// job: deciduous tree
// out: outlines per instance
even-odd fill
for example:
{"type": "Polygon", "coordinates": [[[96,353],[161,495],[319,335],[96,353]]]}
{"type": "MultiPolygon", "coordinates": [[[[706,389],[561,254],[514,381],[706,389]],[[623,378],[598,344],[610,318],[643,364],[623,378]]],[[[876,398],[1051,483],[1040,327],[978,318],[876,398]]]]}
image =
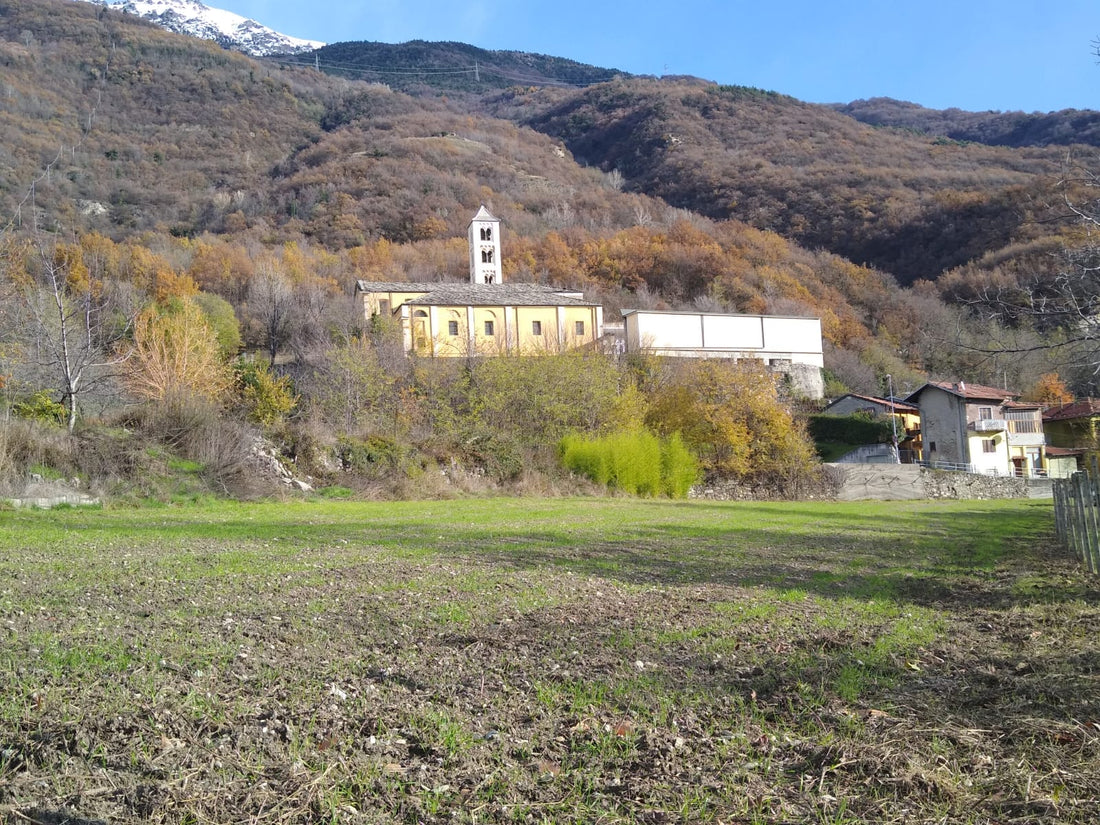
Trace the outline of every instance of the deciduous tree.
{"type": "Polygon", "coordinates": [[[666,437],[678,431],[711,475],[772,482],[788,480],[808,471],[813,462],[813,449],[805,433],[780,398],[775,378],[762,366],[750,363],[701,360],[674,363],[655,392],[645,423],[666,437]]]}
{"type": "Polygon", "coordinates": [[[231,384],[232,378],[224,360],[216,337],[200,307],[191,299],[182,299],[166,307],[154,305],[144,310],[135,320],[132,342],[123,349],[127,360],[125,378],[128,388],[140,398],[156,401],[190,396],[217,402],[221,400],[231,384]]]}
{"type": "Polygon", "coordinates": [[[67,426],[70,432],[74,429],[81,401],[92,390],[113,378],[125,356],[118,351],[117,343],[129,333],[130,319],[118,297],[117,284],[94,276],[86,265],[78,245],[40,238],[36,244],[10,244],[2,262],[4,273],[18,302],[14,313],[21,340],[20,359],[14,364],[26,383],[59,391],[67,410],[67,426]]]}

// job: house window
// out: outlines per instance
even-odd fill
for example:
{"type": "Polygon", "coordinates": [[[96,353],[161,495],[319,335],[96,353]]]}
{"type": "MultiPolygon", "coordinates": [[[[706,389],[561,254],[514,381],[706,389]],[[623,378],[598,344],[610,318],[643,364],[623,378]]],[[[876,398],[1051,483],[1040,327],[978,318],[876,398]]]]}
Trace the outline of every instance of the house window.
{"type": "Polygon", "coordinates": [[[575,334],[578,336],[583,336],[585,333],[585,322],[581,321],[575,321],[575,334]]]}
{"type": "Polygon", "coordinates": [[[494,336],[494,323],[491,319],[484,322],[484,334],[489,337],[494,336]]]}
{"type": "Polygon", "coordinates": [[[979,407],[978,414],[979,412],[979,420],[993,420],[993,407],[979,407]]]}
{"type": "Polygon", "coordinates": [[[995,439],[983,439],[982,441],[983,453],[996,453],[996,443],[995,439]]]}
{"type": "Polygon", "coordinates": [[[935,453],[937,450],[937,446],[935,441],[931,441],[929,445],[929,449],[930,453],[935,453]]]}
{"type": "Polygon", "coordinates": [[[492,229],[489,227],[482,227],[480,230],[480,236],[482,241],[492,241],[492,229]]]}
{"type": "Polygon", "coordinates": [[[390,314],[390,301],[386,299],[379,299],[379,314],[384,315],[390,314]]]}
{"type": "Polygon", "coordinates": [[[448,323],[448,334],[452,336],[457,336],[459,332],[458,323],[456,320],[449,320],[448,323]]]}
{"type": "Polygon", "coordinates": [[[535,319],[532,323],[532,334],[536,336],[542,336],[542,328],[541,321],[535,319]]]}

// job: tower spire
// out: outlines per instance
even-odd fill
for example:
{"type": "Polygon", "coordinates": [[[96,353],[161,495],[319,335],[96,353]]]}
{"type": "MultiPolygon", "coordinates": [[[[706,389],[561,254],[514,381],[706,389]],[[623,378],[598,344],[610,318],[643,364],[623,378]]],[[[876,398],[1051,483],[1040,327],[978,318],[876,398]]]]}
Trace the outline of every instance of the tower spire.
{"type": "Polygon", "coordinates": [[[475,284],[497,284],[502,283],[500,240],[500,221],[490,213],[486,206],[482,205],[469,224],[468,235],[470,258],[470,283],[475,284]]]}

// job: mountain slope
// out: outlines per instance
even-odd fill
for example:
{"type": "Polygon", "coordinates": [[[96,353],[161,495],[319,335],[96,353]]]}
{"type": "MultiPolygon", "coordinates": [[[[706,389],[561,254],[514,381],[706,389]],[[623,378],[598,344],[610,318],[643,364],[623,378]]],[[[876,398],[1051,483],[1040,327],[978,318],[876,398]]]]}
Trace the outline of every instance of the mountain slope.
{"type": "Polygon", "coordinates": [[[906,133],[873,129],[827,108],[759,90],[680,80],[634,79],[622,79],[577,91],[509,90],[487,100],[487,109],[562,140],[579,160],[622,175],[629,187],[716,219],[733,218],[889,271],[904,282],[934,277],[985,252],[1020,240],[1030,229],[1038,193],[1047,189],[1060,168],[1062,152],[1054,148],[1011,149],[959,144],[906,133]]]}
{"type": "Polygon", "coordinates": [[[624,74],[617,70],[593,66],[560,57],[513,51],[486,50],[463,43],[411,41],[399,44],[372,42],[343,42],[326,45],[308,58],[308,66],[316,58],[323,71],[339,76],[384,83],[394,89],[412,93],[465,92],[476,94],[516,86],[556,86],[581,87],[610,80],[624,74]]]}
{"type": "MultiPolygon", "coordinates": [[[[609,308],[691,306],[708,310],[819,314],[831,344],[842,348],[859,390],[875,391],[873,371],[957,370],[958,350],[930,346],[928,330],[958,331],[958,320],[929,289],[899,290],[889,273],[931,277],[959,262],[972,262],[975,278],[1026,250],[1041,267],[1055,225],[1037,219],[1046,172],[1057,167],[1054,151],[992,149],[873,129],[838,113],[778,95],[687,79],[620,78],[582,88],[518,86],[486,93],[409,96],[384,85],[334,78],[280,61],[258,61],[106,8],[60,0],[0,0],[0,57],[5,91],[0,103],[0,214],[17,232],[102,233],[117,242],[154,248],[201,284],[241,306],[257,262],[283,246],[312,250],[305,264],[288,251],[294,272],[309,272],[336,288],[362,277],[395,280],[461,278],[466,267],[465,224],[481,202],[505,221],[508,278],[559,283],[588,290],[609,308]],[[846,250],[856,260],[886,262],[874,271],[828,253],[846,250]]],[[[975,380],[993,380],[977,364],[965,370],[975,380]]]]}
{"type": "Polygon", "coordinates": [[[311,51],[325,44],[318,41],[312,41],[281,34],[255,21],[225,10],[209,7],[196,0],[88,0],[147,20],[169,31],[216,42],[223,47],[240,51],[253,56],[264,56],[276,54],[292,54],[311,51]]]}
{"type": "Polygon", "coordinates": [[[1077,144],[1100,146],[1100,112],[1072,110],[1046,113],[1002,112],[970,112],[957,109],[936,110],[889,98],[878,97],[844,104],[836,104],[832,108],[869,125],[912,130],[917,133],[997,146],[1019,147],[1034,146],[1067,146],[1077,144]]]}

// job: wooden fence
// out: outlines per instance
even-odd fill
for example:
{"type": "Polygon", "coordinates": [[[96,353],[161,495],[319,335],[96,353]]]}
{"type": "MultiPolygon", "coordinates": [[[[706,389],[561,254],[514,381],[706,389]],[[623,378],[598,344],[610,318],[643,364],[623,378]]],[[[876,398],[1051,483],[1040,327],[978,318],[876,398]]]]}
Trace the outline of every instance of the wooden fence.
{"type": "Polygon", "coordinates": [[[1081,563],[1093,574],[1100,574],[1100,470],[1094,457],[1088,472],[1078,472],[1066,479],[1054,479],[1053,484],[1054,510],[1057,535],[1063,546],[1074,552],[1081,563]]]}

